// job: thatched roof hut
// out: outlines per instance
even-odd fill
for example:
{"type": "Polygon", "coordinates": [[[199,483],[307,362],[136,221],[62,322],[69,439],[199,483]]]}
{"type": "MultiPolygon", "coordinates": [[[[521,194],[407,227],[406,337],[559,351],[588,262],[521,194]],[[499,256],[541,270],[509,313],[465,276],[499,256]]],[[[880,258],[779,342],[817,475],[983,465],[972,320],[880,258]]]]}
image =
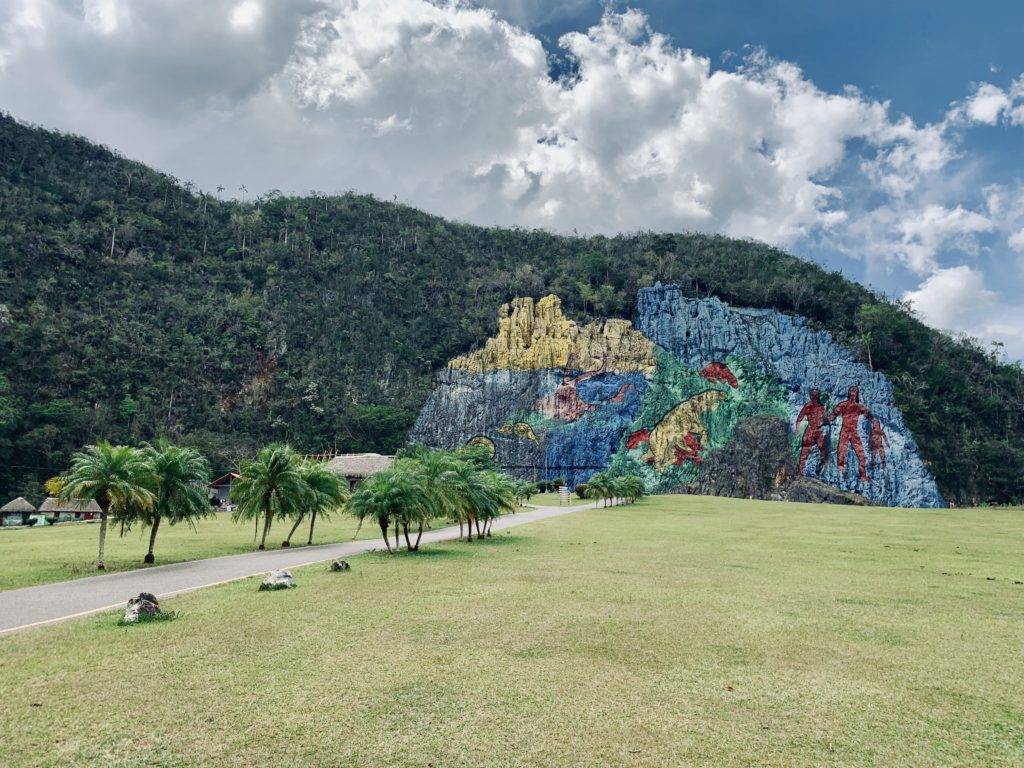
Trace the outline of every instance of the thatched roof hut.
{"type": "Polygon", "coordinates": [[[100,515],[101,509],[95,500],[75,499],[63,502],[55,497],[49,497],[39,506],[38,512],[52,515],[56,514],[93,515],[100,515]]]}
{"type": "Polygon", "coordinates": [[[0,507],[0,514],[14,513],[30,514],[36,512],[36,508],[23,497],[19,497],[0,507]]]}
{"type": "Polygon", "coordinates": [[[327,462],[327,467],[336,474],[347,479],[349,485],[353,486],[363,479],[391,467],[394,461],[394,457],[373,453],[360,453],[358,454],[344,454],[336,456],[327,462]]]}

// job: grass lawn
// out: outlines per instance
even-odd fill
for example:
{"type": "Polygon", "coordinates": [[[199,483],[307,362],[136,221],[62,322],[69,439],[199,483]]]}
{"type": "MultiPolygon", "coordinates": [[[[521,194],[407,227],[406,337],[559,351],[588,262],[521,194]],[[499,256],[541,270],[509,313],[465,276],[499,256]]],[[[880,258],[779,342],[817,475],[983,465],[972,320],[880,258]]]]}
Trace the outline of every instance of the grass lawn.
{"type": "Polygon", "coordinates": [[[591,510],[510,530],[486,542],[433,545],[419,555],[353,557],[351,573],[333,575],[320,565],[297,570],[298,589],[259,594],[255,578],[166,600],[176,619],[137,627],[118,627],[112,613],[0,638],[0,766],[658,766],[1021,766],[1024,762],[1024,593],[1024,518],[1019,510],[911,511],[781,504],[693,497],[660,497],[629,507],[591,510]]]}
{"type": "MultiPolygon", "coordinates": [[[[97,574],[96,565],[99,527],[97,523],[69,523],[43,527],[0,529],[0,590],[53,582],[97,574]]],[[[254,525],[250,522],[232,523],[229,514],[219,513],[197,523],[195,531],[182,523],[172,527],[163,523],[158,533],[155,551],[157,565],[208,557],[253,551],[257,546],[253,539],[254,525]]],[[[148,546],[149,530],[138,528],[120,537],[118,527],[112,524],[108,529],[106,548],[107,572],[140,568],[148,546]]],[[[358,524],[350,515],[336,514],[329,522],[318,517],[313,543],[325,543],[352,539],[358,524]]],[[[268,548],[278,548],[290,529],[290,524],[275,521],[268,536],[268,548]]],[[[293,535],[293,545],[306,543],[308,536],[308,520],[293,535]]],[[[379,536],[379,529],[367,523],[360,532],[360,538],[379,536]]]]}

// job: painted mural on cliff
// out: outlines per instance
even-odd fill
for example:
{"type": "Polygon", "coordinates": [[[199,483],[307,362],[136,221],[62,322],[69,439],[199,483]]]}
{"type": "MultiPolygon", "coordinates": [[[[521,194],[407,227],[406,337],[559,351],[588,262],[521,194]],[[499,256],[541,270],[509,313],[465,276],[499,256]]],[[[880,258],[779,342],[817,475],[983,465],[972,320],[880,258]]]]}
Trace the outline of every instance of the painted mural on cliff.
{"type": "Polygon", "coordinates": [[[766,414],[787,421],[793,440],[793,463],[801,473],[880,503],[898,506],[941,506],[943,501],[892,398],[892,387],[883,375],[870,372],[825,333],[809,329],[803,319],[765,310],[734,309],[716,299],[687,299],[677,287],[659,285],[639,291],[635,322],[613,319],[581,325],[566,317],[556,296],[516,299],[500,309],[497,333],[481,348],[448,363],[410,434],[410,441],[450,449],[473,441],[493,444],[496,461],[515,475],[539,479],[565,478],[572,487],[608,466],[642,475],[651,492],[693,489],[708,454],[729,444],[741,420],[766,414]]]}

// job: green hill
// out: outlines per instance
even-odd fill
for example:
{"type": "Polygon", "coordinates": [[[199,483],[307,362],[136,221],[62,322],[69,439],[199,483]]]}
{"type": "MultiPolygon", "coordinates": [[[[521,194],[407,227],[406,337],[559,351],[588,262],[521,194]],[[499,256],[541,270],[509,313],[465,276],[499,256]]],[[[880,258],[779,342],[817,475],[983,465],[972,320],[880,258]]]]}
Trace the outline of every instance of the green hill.
{"type": "Polygon", "coordinates": [[[269,440],[288,440],[301,450],[391,451],[401,444],[441,365],[492,334],[495,308],[512,297],[556,292],[576,318],[631,314],[636,289],[657,280],[679,282],[691,295],[715,295],[737,306],[767,307],[805,315],[856,350],[863,360],[890,377],[907,420],[943,493],[952,500],[1005,502],[1024,499],[1024,377],[1020,366],[1001,364],[983,350],[929,329],[900,308],[846,278],[762,244],[707,235],[643,233],[616,237],[567,237],[520,229],[483,228],[454,222],[361,195],[289,197],[271,193],[254,202],[222,201],[80,138],[32,128],[0,115],[0,496],[40,495],[40,482],[64,468],[70,452],[95,439],[142,440],[164,432],[200,448],[222,469],[269,440]]]}

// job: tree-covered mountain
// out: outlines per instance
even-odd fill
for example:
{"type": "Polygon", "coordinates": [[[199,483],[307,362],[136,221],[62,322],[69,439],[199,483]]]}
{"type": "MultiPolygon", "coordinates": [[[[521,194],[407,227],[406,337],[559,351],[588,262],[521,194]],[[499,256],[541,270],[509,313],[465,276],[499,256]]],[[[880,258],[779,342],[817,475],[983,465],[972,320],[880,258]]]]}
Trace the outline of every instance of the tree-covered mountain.
{"type": "Polygon", "coordinates": [[[565,237],[539,231],[474,227],[356,194],[291,197],[272,193],[252,202],[224,201],[77,137],[37,129],[0,116],[0,496],[40,496],[40,482],[64,468],[70,452],[94,440],[138,441],[164,434],[202,449],[217,468],[226,468],[270,440],[287,440],[304,452],[393,450],[403,442],[440,366],[492,334],[496,307],[516,296],[560,295],[568,312],[581,320],[608,315],[631,316],[637,288],[659,281],[678,282],[690,296],[714,295],[737,306],[767,307],[806,316],[855,350],[864,362],[889,376],[921,452],[947,498],[962,502],[1024,499],[1024,375],[1020,366],[1002,363],[977,345],[930,330],[903,309],[862,286],[763,244],[708,235],[643,233],[613,237],[565,237]]]}

